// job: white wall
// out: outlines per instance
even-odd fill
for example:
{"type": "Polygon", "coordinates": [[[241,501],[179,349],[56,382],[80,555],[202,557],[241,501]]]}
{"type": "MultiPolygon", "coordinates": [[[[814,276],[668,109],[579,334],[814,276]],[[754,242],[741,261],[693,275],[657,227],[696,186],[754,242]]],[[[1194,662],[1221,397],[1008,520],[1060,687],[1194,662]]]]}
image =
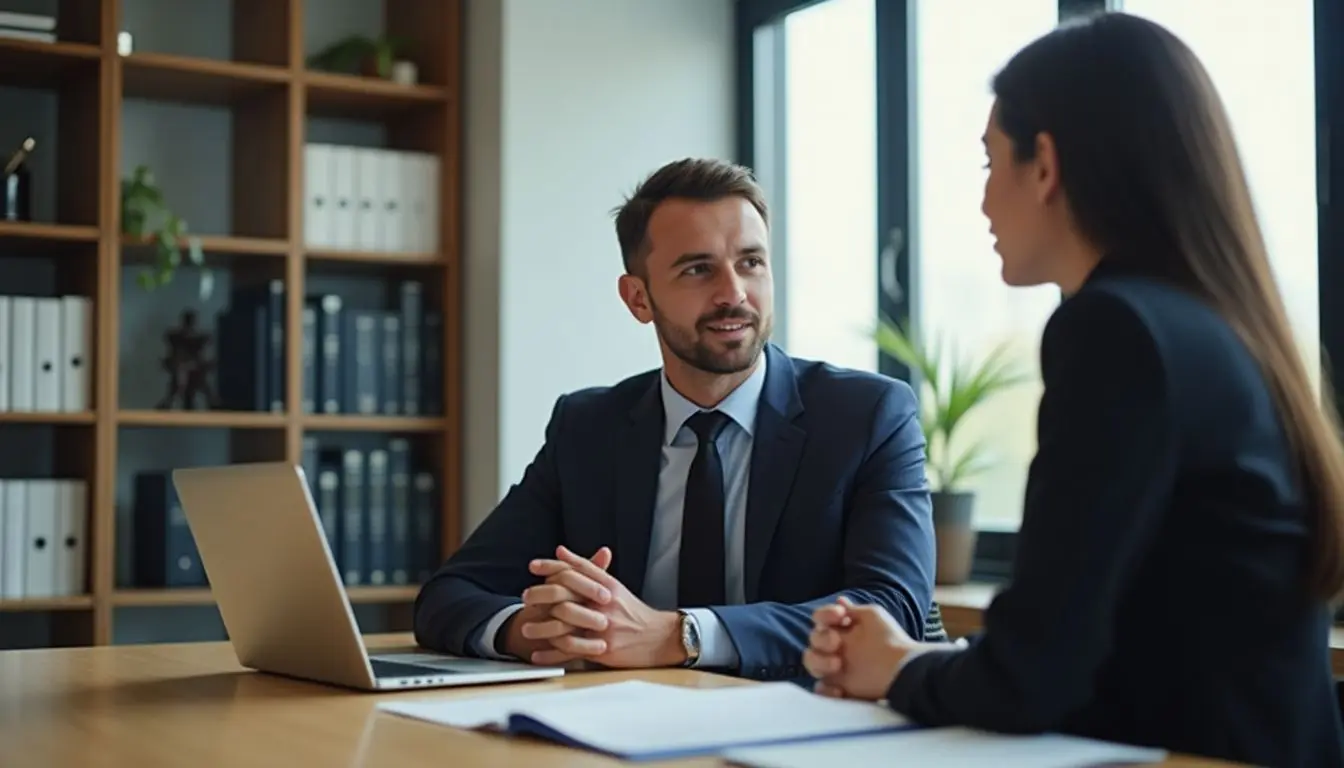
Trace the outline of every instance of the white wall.
{"type": "Polygon", "coordinates": [[[566,391],[614,381],[660,364],[652,329],[632,320],[615,290],[621,263],[610,212],[643,176],[665,162],[687,156],[734,157],[733,0],[468,0],[464,163],[465,291],[465,524],[468,531],[480,522],[534,456],[555,398],[566,391]]]}

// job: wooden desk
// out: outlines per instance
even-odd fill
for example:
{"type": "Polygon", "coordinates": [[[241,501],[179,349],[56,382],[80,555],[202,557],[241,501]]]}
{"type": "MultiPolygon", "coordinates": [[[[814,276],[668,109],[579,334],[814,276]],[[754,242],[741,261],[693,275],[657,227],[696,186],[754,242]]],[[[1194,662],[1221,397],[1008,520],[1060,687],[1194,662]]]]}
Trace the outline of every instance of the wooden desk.
{"type": "MultiPolygon", "coordinates": [[[[163,766],[338,766],[354,768],[433,766],[515,766],[567,768],[620,765],[618,761],[549,744],[456,730],[376,712],[375,703],[392,697],[409,698],[479,694],[485,689],[424,691],[392,694],[360,693],[242,670],[226,643],[112,646],[0,652],[0,766],[154,767],[163,766]]],[[[568,674],[560,680],[507,686],[510,691],[591,685],[636,677],[658,682],[695,686],[743,685],[743,681],[687,670],[661,670],[641,673],[596,672],[568,674]]],[[[372,648],[409,644],[409,635],[370,637],[372,648]]],[[[1185,767],[1217,765],[1207,761],[1173,760],[1168,765],[1185,767]]],[[[719,760],[707,759],[680,762],[684,766],[718,766],[719,760]]]]}
{"type": "MultiPolygon", "coordinates": [[[[978,632],[982,625],[982,612],[989,604],[999,588],[993,585],[972,583],[958,586],[943,586],[935,588],[935,599],[939,605],[948,633],[956,637],[978,632]]],[[[1335,676],[1344,678],[1344,627],[1332,627],[1330,635],[1331,663],[1335,676]]]]}

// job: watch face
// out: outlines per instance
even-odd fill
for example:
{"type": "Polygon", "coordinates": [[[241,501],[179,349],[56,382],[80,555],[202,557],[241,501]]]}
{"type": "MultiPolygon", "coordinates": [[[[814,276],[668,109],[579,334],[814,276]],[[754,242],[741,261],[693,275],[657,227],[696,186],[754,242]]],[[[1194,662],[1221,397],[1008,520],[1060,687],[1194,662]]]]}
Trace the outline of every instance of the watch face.
{"type": "Polygon", "coordinates": [[[698,632],[698,625],[689,615],[683,616],[682,627],[682,638],[683,644],[688,655],[693,659],[699,656],[700,650],[700,640],[698,632]]]}

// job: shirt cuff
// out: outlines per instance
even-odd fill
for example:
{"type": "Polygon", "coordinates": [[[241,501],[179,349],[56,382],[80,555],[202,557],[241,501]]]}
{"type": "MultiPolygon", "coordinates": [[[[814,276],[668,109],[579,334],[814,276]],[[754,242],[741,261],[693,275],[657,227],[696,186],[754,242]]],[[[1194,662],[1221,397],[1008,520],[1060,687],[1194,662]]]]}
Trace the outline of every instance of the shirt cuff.
{"type": "Polygon", "coordinates": [[[496,651],[496,637],[500,629],[508,618],[524,607],[522,603],[516,603],[498,611],[485,625],[473,646],[477,654],[483,657],[498,660],[505,660],[510,658],[496,651]]]}
{"type": "Polygon", "coordinates": [[[700,656],[692,667],[713,669],[735,668],[739,663],[739,655],[735,645],[722,621],[712,610],[704,608],[683,609],[696,621],[699,629],[701,648],[700,656]]]}

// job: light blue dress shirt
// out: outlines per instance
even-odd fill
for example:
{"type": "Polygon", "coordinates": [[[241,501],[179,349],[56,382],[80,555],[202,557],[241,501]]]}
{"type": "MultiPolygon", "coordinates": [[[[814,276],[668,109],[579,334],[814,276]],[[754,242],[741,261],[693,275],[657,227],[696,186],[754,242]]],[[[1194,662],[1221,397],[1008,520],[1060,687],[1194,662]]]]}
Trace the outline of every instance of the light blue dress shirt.
{"type": "MultiPolygon", "coordinates": [[[[665,429],[646,576],[642,599],[652,608],[671,611],[677,608],[680,547],[685,486],[697,446],[697,437],[685,422],[701,408],[677,392],[664,375],[660,380],[665,419],[665,429]]],[[[766,355],[761,354],[755,372],[715,408],[731,418],[716,440],[722,462],[725,487],[725,593],[729,604],[745,603],[744,572],[746,508],[757,409],[766,374],[766,355]]],[[[701,654],[696,666],[703,668],[729,668],[738,664],[738,653],[720,619],[708,608],[697,608],[686,611],[695,618],[701,633],[701,654]]],[[[507,618],[523,607],[519,603],[499,611],[486,625],[475,648],[483,657],[502,658],[494,649],[496,635],[507,618]]]]}

